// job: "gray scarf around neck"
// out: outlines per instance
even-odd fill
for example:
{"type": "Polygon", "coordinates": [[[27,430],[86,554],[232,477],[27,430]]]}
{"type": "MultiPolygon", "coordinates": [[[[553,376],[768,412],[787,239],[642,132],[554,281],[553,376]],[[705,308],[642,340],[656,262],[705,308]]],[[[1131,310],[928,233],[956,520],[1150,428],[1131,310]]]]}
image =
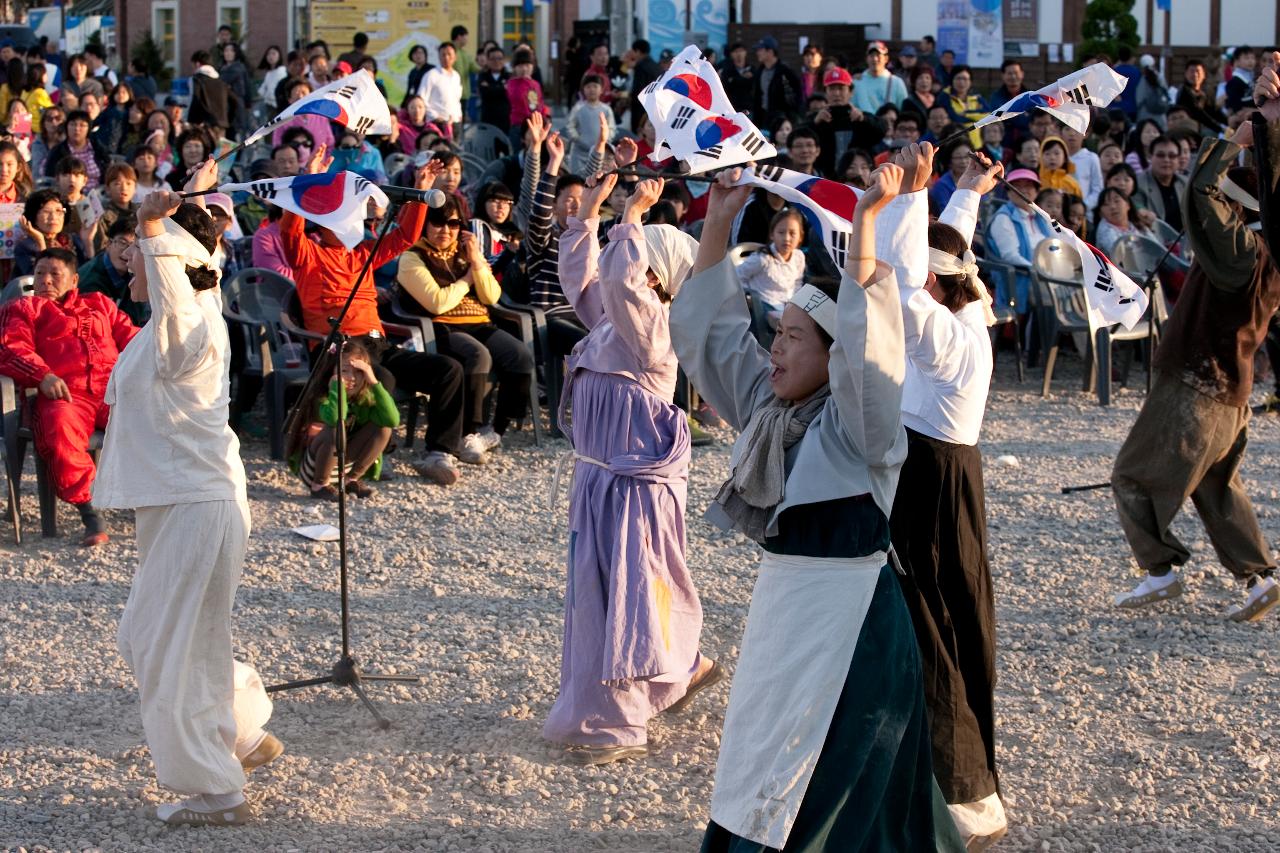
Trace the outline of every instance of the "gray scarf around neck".
{"type": "Polygon", "coordinates": [[[786,451],[801,439],[830,396],[830,385],[824,385],[807,400],[797,405],[775,398],[755,411],[739,439],[744,450],[717,494],[716,502],[730,518],[735,529],[758,542],[764,541],[769,520],[774,510],[784,497],[786,474],[786,451]]]}

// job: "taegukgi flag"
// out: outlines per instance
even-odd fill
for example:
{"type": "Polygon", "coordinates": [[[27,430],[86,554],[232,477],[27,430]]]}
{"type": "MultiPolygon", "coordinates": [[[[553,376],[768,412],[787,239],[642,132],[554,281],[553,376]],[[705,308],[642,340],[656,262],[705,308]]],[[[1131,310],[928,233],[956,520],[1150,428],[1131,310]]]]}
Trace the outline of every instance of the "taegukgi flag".
{"type": "Polygon", "coordinates": [[[703,58],[697,45],[688,45],[672,62],[668,71],[641,92],[639,99],[655,128],[657,141],[654,159],[673,156],[688,164],[691,173],[774,157],[778,152],[743,113],[736,111],[727,97],[715,68],[703,58]]]}
{"type": "Polygon", "coordinates": [[[390,113],[386,99],[378,90],[373,75],[362,69],[325,85],[291,104],[272,120],[245,139],[242,145],[247,146],[270,133],[281,124],[296,115],[317,115],[348,128],[361,136],[373,134],[389,134],[392,129],[390,113]]]}
{"type": "Polygon", "coordinates": [[[775,166],[766,165],[745,170],[737,183],[762,187],[799,207],[811,227],[819,232],[838,269],[844,270],[852,233],[852,217],[860,194],[849,185],[775,166]]]}
{"type": "Polygon", "coordinates": [[[348,249],[353,249],[364,240],[367,203],[372,197],[381,208],[390,205],[384,192],[362,176],[350,171],[339,171],[334,173],[307,174],[291,177],[220,185],[219,190],[226,193],[246,192],[331,230],[348,249]]]}
{"type": "Polygon", "coordinates": [[[1147,293],[1123,272],[1101,251],[1059,223],[1045,211],[1033,203],[1031,208],[1049,223],[1057,236],[1077,251],[1082,261],[1084,291],[1090,311],[1091,324],[1096,326],[1119,324],[1130,330],[1140,321],[1149,304],[1147,293]]]}
{"type": "Polygon", "coordinates": [[[1106,107],[1122,93],[1129,80],[1103,63],[1095,63],[1035,91],[1021,93],[975,123],[975,128],[1002,121],[1038,108],[1052,115],[1082,134],[1087,133],[1090,117],[1090,107],[1106,107]]]}

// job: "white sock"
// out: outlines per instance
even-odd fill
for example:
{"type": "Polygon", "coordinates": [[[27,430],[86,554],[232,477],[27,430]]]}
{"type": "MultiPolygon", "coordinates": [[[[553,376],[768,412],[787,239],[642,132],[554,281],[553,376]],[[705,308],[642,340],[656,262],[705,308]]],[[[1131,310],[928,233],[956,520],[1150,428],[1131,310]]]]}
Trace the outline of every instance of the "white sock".
{"type": "Polygon", "coordinates": [[[977,802],[960,804],[948,804],[947,808],[963,837],[975,836],[982,837],[991,835],[1007,826],[1007,818],[998,794],[994,793],[977,802]]]}
{"type": "Polygon", "coordinates": [[[201,813],[211,813],[233,808],[246,801],[242,791],[236,791],[226,794],[205,794],[195,796],[177,803],[168,803],[158,806],[156,812],[158,817],[162,820],[167,820],[179,811],[186,809],[201,813]]]}
{"type": "Polygon", "coordinates": [[[1178,581],[1178,576],[1176,571],[1171,571],[1162,576],[1152,575],[1147,575],[1143,580],[1138,587],[1134,589],[1131,595],[1138,596],[1147,594],[1164,588],[1178,581]]]}
{"type": "Polygon", "coordinates": [[[267,734],[262,728],[257,728],[247,733],[244,733],[238,736],[235,748],[235,755],[238,760],[242,760],[255,750],[260,744],[267,734]]]}

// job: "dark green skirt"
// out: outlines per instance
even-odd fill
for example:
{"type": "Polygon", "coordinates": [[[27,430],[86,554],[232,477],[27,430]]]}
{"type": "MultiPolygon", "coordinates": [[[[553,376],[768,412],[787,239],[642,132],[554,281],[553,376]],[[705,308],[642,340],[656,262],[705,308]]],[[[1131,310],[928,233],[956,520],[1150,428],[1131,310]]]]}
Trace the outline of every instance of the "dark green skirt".
{"type": "MultiPolygon", "coordinates": [[[[877,851],[964,851],[964,847],[933,776],[929,727],[924,702],[920,658],[911,619],[892,569],[885,567],[882,571],[821,753],[784,850],[790,853],[877,851]]],[[[710,821],[701,848],[704,853],[759,853],[772,849],[740,837],[710,821]]]]}

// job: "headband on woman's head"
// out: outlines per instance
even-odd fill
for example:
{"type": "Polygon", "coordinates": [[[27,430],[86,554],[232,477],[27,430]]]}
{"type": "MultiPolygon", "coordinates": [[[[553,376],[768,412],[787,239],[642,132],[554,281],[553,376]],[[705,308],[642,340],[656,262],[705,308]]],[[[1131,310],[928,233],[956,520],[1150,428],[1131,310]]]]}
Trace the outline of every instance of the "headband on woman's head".
{"type": "Polygon", "coordinates": [[[837,320],[836,301],[812,284],[803,284],[788,301],[806,313],[834,340],[836,338],[837,320]]]}
{"type": "Polygon", "coordinates": [[[169,217],[162,220],[166,235],[180,242],[180,251],[173,253],[181,256],[187,266],[202,267],[215,273],[220,279],[221,270],[214,264],[212,254],[186,229],[169,217]]]}
{"type": "Polygon", "coordinates": [[[929,251],[929,271],[937,275],[958,275],[967,278],[972,288],[979,296],[983,304],[985,324],[989,327],[995,324],[996,318],[992,309],[993,300],[984,284],[979,277],[979,272],[975,257],[971,250],[966,249],[963,257],[959,258],[948,252],[930,246],[929,251]]]}

